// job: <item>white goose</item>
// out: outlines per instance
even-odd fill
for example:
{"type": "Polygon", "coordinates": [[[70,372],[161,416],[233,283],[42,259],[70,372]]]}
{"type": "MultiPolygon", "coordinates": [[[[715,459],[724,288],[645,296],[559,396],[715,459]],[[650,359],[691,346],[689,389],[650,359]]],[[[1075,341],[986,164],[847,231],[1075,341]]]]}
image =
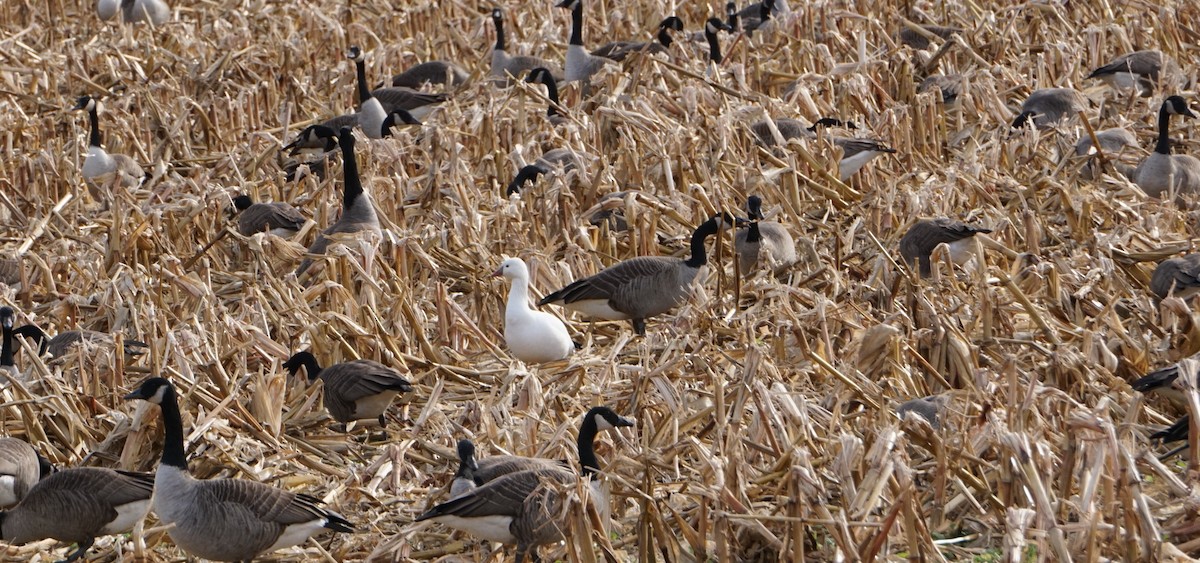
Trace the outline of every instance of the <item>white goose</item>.
{"type": "Polygon", "coordinates": [[[506,344],[513,355],[523,362],[538,363],[554,361],[564,359],[574,351],[574,344],[561,320],[549,313],[533,310],[530,306],[528,294],[529,280],[529,272],[525,263],[520,258],[507,258],[492,275],[504,277],[512,281],[506,308],[504,333],[506,344]]]}

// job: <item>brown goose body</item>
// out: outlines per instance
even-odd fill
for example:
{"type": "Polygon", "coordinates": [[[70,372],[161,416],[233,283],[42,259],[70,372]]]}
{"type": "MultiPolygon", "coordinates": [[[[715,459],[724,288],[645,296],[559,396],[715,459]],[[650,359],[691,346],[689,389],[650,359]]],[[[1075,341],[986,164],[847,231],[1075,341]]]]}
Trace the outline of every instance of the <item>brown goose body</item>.
{"type": "Polygon", "coordinates": [[[931,274],[931,254],[937,246],[944,243],[950,246],[952,259],[957,263],[965,262],[971,255],[971,238],[978,233],[991,233],[991,229],[976,226],[946,218],[939,218],[931,220],[921,220],[914,224],[901,239],[899,245],[901,254],[906,264],[911,265],[916,261],[919,266],[919,272],[923,277],[931,274]]]}
{"type": "Polygon", "coordinates": [[[382,426],[385,422],[384,413],[398,393],[411,391],[411,384],[397,371],[372,360],[355,360],[336,364],[322,368],[311,353],[302,351],[295,354],[282,366],[295,375],[301,367],[305,368],[311,381],[320,377],[324,386],[324,406],[336,421],[346,423],[370,419],[378,420],[382,426]]]}
{"type": "Polygon", "coordinates": [[[234,199],[235,207],[239,210],[238,223],[238,232],[244,236],[250,236],[257,233],[270,232],[279,236],[290,236],[298,231],[303,227],[307,220],[296,208],[284,202],[252,202],[248,196],[242,195],[234,199]]]}
{"type": "Polygon", "coordinates": [[[1160,300],[1173,293],[1176,297],[1187,298],[1200,292],[1200,253],[1195,253],[1169,259],[1162,262],[1153,271],[1149,285],[1150,289],[1160,300]]]}

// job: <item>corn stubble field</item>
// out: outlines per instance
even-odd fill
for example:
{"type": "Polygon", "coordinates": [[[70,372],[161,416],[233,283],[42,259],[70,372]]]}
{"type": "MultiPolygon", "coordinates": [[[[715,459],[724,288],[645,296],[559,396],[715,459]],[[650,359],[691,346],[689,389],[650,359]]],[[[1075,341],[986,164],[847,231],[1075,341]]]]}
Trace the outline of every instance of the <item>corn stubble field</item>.
{"type": "MultiPolygon", "coordinates": [[[[79,327],[130,334],[151,343],[148,357],[127,367],[113,354],[46,364],[25,346],[17,363],[45,383],[36,394],[12,383],[2,389],[4,434],[28,439],[55,463],[154,470],[162,436],[157,410],[120,401],[147,374],[163,374],[180,387],[192,472],[199,478],[238,476],[316,495],[360,530],[271,555],[278,560],[501,560],[500,551],[439,525],[412,525],[412,519],[446,496],[457,438],[472,437],[483,456],[503,452],[573,460],[579,417],[594,404],[637,418],[637,428],[605,434],[598,448],[613,497],[610,530],[600,531],[577,506],[568,516],[572,540],[544,552],[558,560],[1169,560],[1200,552],[1193,476],[1145,437],[1182,413],[1166,402],[1135,397],[1126,381],[1200,349],[1200,319],[1178,301],[1157,305],[1145,287],[1154,262],[1190,247],[1197,217],[1185,208],[1147,198],[1123,178],[1083,179],[1069,149],[1083,128],[1009,133],[1013,110],[1033,87],[1086,87],[1093,127],[1132,124],[1150,148],[1158,98],[1128,98],[1084,78],[1089,70],[1135,48],[1158,48],[1180,60],[1192,83],[1200,8],[1189,2],[962,3],[799,2],[774,34],[722,35],[727,59],[707,81],[704,44],[681,41],[661,60],[635,56],[597,80],[586,99],[576,84],[563,89],[568,124],[550,126],[542,87],[495,88],[484,81],[494,36],[487,3],[240,1],[179,2],[162,28],[101,23],[89,1],[21,0],[0,3],[0,216],[0,251],[21,258],[27,284],[0,294],[26,320],[59,330],[79,327]],[[538,296],[629,256],[684,254],[692,228],[717,210],[738,210],[752,193],[816,253],[784,276],[736,277],[727,229],[720,236],[701,291],[675,312],[652,319],[646,337],[635,337],[627,324],[567,320],[582,349],[565,362],[524,367],[503,350],[505,282],[488,277],[505,255],[525,258],[538,296]],[[363,46],[372,84],[424,59],[457,60],[473,77],[421,126],[398,129],[395,139],[358,143],[360,168],[386,230],[378,249],[351,240],[307,286],[291,275],[307,244],[340,210],[340,157],[326,180],[284,183],[279,149],[301,126],[355,109],[353,64],[342,54],[351,43],[363,46]],[[279,363],[307,346],[326,364],[361,356],[407,371],[416,388],[390,410],[385,439],[373,424],[342,434],[320,408],[320,387],[288,376],[279,363]],[[844,117],[898,150],[840,185],[832,147],[808,144],[773,154],[754,145],[747,126],[765,114],[778,118],[844,117]],[[915,219],[932,215],[967,219],[994,228],[974,261],[919,281],[898,263],[897,240],[915,219]],[[105,146],[138,160],[153,176],[139,188],[89,191],[79,172],[86,148],[87,114],[67,110],[82,93],[103,96],[105,146]],[[312,221],[296,240],[230,234],[202,252],[231,222],[231,196],[295,203],[312,221]],[[581,173],[542,179],[515,199],[503,190],[518,167],[559,146],[601,156],[581,173]],[[917,52],[895,39],[906,20],[964,27],[959,41],[917,52]],[[941,430],[894,415],[899,402],[954,389],[941,430]],[[628,233],[593,227],[583,217],[602,195],[627,188],[628,233]],[[932,70],[968,75],[960,107],[944,109],[935,93],[916,93],[916,83],[932,70]]],[[[586,44],[648,35],[660,18],[675,13],[694,31],[722,5],[595,1],[588,5],[586,44]]],[[[570,14],[545,1],[506,5],[511,50],[562,62],[570,14]]],[[[124,537],[98,539],[97,559],[179,560],[182,556],[151,516],[142,546],[124,537]]],[[[6,549],[5,560],[52,560],[64,553],[53,541],[6,549]]],[[[1195,126],[1186,120],[1173,133],[1195,154],[1195,126]]]]}

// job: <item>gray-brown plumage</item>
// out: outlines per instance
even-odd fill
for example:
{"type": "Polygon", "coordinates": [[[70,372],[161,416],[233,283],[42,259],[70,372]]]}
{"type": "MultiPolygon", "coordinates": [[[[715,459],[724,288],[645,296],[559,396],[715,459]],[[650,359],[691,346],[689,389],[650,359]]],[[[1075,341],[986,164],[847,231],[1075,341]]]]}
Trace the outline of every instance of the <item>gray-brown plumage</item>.
{"type": "MultiPolygon", "coordinates": [[[[353,233],[368,232],[381,235],[379,220],[370,198],[363,188],[359,176],[358,167],[354,151],[355,142],[352,129],[343,127],[337,138],[343,154],[343,172],[344,180],[342,214],[336,221],[319,234],[307,251],[311,255],[325,254],[330,242],[328,235],[344,233],[353,233]]],[[[301,275],[308,269],[312,262],[311,258],[305,258],[297,268],[296,275],[301,275]]]]}
{"type": "Polygon", "coordinates": [[[561,68],[544,59],[538,57],[510,54],[507,50],[503,19],[503,11],[499,8],[494,8],[491,15],[496,31],[496,41],[492,52],[491,65],[489,73],[495,83],[502,84],[508,84],[511,80],[518,79],[533,70],[540,67],[548,69],[557,81],[561,81],[563,76],[561,68]]]}
{"type": "Polygon", "coordinates": [[[392,87],[419,89],[428,84],[435,85],[444,85],[448,83],[450,87],[456,87],[466,82],[469,76],[467,72],[457,65],[447,61],[436,60],[417,64],[394,76],[392,80],[392,87]]]}
{"type": "Polygon", "coordinates": [[[284,237],[289,237],[301,229],[308,220],[292,206],[284,202],[253,202],[248,195],[238,195],[232,200],[239,213],[238,220],[238,232],[244,236],[250,236],[257,233],[266,232],[284,237]]]}
{"type": "MultiPolygon", "coordinates": [[[[565,504],[573,493],[572,489],[581,477],[589,482],[592,501],[603,514],[607,514],[609,501],[595,479],[599,470],[599,463],[591,446],[594,431],[587,437],[581,429],[578,441],[582,474],[576,474],[551,462],[533,463],[533,467],[499,475],[472,490],[463,482],[459,495],[417,517],[415,521],[433,520],[490,541],[517,545],[516,562],[521,563],[528,554],[536,560],[535,547],[563,540],[565,504]]],[[[633,426],[633,422],[618,416],[606,407],[593,407],[584,417],[584,426],[591,420],[600,425],[596,428],[633,426]]]]}
{"type": "MultiPolygon", "coordinates": [[[[39,356],[49,353],[52,358],[62,358],[70,354],[74,347],[80,345],[110,349],[114,346],[113,337],[109,334],[85,329],[63,331],[50,338],[41,328],[34,325],[25,325],[14,330],[14,334],[35,340],[39,347],[39,356]]],[[[146,343],[133,339],[123,339],[123,345],[124,353],[127,360],[132,360],[144,354],[148,347],[146,343]]]]}
{"type": "Polygon", "coordinates": [[[0,513],[0,537],[8,543],[21,544],[49,538],[78,544],[78,548],[64,561],[74,561],[83,557],[97,536],[118,534],[130,531],[137,522],[143,519],[149,510],[155,479],[153,475],[98,468],[72,468],[53,473],[35,485],[15,508],[0,513]]]}
{"type": "Polygon", "coordinates": [[[352,113],[334,117],[319,124],[310,125],[304,129],[290,142],[282,147],[281,151],[289,151],[289,155],[297,155],[304,151],[317,151],[326,152],[331,151],[337,146],[336,141],[338,133],[342,128],[354,128],[358,123],[358,113],[352,113]]]}
{"type": "Polygon", "coordinates": [[[294,354],[283,366],[294,376],[301,367],[305,368],[309,381],[322,380],[324,387],[324,404],[333,419],[344,424],[369,419],[377,419],[381,426],[385,425],[384,413],[397,394],[411,390],[411,384],[401,376],[398,371],[371,360],[356,360],[335,364],[323,369],[312,354],[305,350],[294,354]]]}
{"type": "Polygon", "coordinates": [[[1160,83],[1160,77],[1169,90],[1180,86],[1180,69],[1174,59],[1157,50],[1142,50],[1121,55],[1110,62],[1092,71],[1087,78],[1098,78],[1117,90],[1137,90],[1141,96],[1149,96],[1160,83]]]}
{"type": "Polygon", "coordinates": [[[21,260],[13,258],[0,258],[0,283],[11,286],[21,283],[21,260]]]}
{"type": "Polygon", "coordinates": [[[1159,112],[1158,128],[1159,132],[1154,150],[1132,171],[1131,178],[1148,196],[1159,197],[1169,193],[1194,195],[1200,192],[1200,160],[1193,156],[1184,154],[1172,154],[1169,136],[1170,117],[1174,115],[1196,118],[1196,114],[1190,110],[1182,97],[1174,95],[1164,100],[1159,112]]]}
{"type": "MultiPolygon", "coordinates": [[[[1115,164],[1117,171],[1128,176],[1132,174],[1133,167],[1119,163],[1120,156],[1129,149],[1138,145],[1137,137],[1133,132],[1121,127],[1116,127],[1095,132],[1096,139],[1106,158],[1115,164]]],[[[1075,154],[1080,157],[1092,155],[1096,152],[1091,136],[1085,133],[1080,137],[1075,146],[1075,154]]],[[[1088,158],[1081,169],[1080,175],[1085,179],[1093,179],[1096,174],[1096,168],[1095,158],[1088,158]]]]}
{"type": "Polygon", "coordinates": [[[622,261],[589,277],[581,279],[543,298],[537,305],[556,304],[591,317],[609,320],[631,320],[636,333],[640,335],[645,334],[645,319],[669,311],[683,302],[689,294],[691,284],[707,261],[705,242],[707,236],[717,233],[722,224],[732,224],[733,220],[728,214],[714,216],[694,230],[691,241],[691,257],[686,260],[669,257],[636,257],[622,261]]]}
{"type": "Polygon", "coordinates": [[[682,20],[675,16],[669,16],[660,22],[656,36],[656,41],[645,42],[637,41],[615,41],[605,44],[591,52],[592,55],[606,58],[617,61],[622,61],[633,53],[655,54],[667,52],[674,39],[670,35],[671,31],[682,32],[684,27],[682,20]]]}
{"type": "Polygon", "coordinates": [[[945,407],[947,400],[945,396],[936,395],[909,400],[899,405],[896,410],[898,416],[903,419],[910,414],[917,416],[925,420],[935,429],[941,428],[941,415],[945,407]]]}
{"type": "Polygon", "coordinates": [[[948,106],[956,104],[960,95],[963,82],[963,76],[958,74],[945,75],[941,74],[927,76],[918,87],[918,92],[939,92],[943,103],[948,106]]]}
{"type": "Polygon", "coordinates": [[[914,262],[918,262],[920,275],[924,277],[931,274],[930,256],[936,247],[944,243],[949,246],[952,260],[960,264],[966,262],[973,254],[973,236],[978,233],[991,233],[991,229],[972,225],[946,218],[938,218],[930,220],[919,220],[909,229],[899,242],[900,251],[905,263],[911,267],[914,262]]]}
{"type": "Polygon", "coordinates": [[[352,532],[354,527],[340,515],[322,507],[316,498],[256,482],[237,479],[196,480],[188,471],[184,446],[184,432],[176,391],[167,379],[156,377],[145,381],[136,390],[125,396],[126,400],[141,399],[161,406],[164,431],[163,451],[154,479],[153,507],[158,520],[165,525],[174,544],[188,554],[213,561],[250,561],[264,553],[301,544],[320,531],[352,532]]]}
{"type": "MultiPolygon", "coordinates": [[[[884,154],[895,153],[895,149],[889,148],[880,141],[840,136],[828,136],[829,141],[842,150],[842,156],[838,167],[840,181],[845,182],[873,159],[884,154]]],[[[809,140],[817,138],[816,129],[821,126],[837,126],[845,124],[839,120],[830,118],[823,118],[811,126],[805,126],[802,122],[792,119],[778,119],[773,122],[784,142],[794,139],[805,139],[809,140]]],[[[759,143],[765,147],[775,147],[777,143],[766,120],[754,123],[749,127],[759,143]]],[[[846,124],[849,128],[853,128],[853,124],[846,124]]]]}
{"type": "Polygon", "coordinates": [[[1195,253],[1169,259],[1162,262],[1156,267],[1151,277],[1149,288],[1161,300],[1172,294],[1185,299],[1200,292],[1200,253],[1195,253]]]}
{"type": "Polygon", "coordinates": [[[1031,120],[1037,129],[1042,130],[1047,129],[1061,122],[1073,120],[1079,112],[1087,108],[1087,101],[1080,92],[1072,88],[1046,88],[1033,91],[1022,104],[1020,112],[1012,123],[1012,127],[1018,129],[1023,127],[1031,120]]]}
{"type": "Polygon", "coordinates": [[[49,474],[49,462],[43,458],[26,442],[15,438],[3,437],[0,441],[0,508],[8,508],[19,503],[39,480],[49,474]]]}
{"type": "Polygon", "coordinates": [[[761,208],[762,202],[760,196],[752,195],[747,199],[747,210],[750,221],[746,229],[737,231],[734,241],[734,248],[738,255],[740,270],[745,275],[749,275],[757,270],[761,261],[776,274],[781,274],[791,267],[797,260],[795,243],[787,229],[781,223],[762,221],[763,217],[761,208]]]}
{"type": "MultiPolygon", "coordinates": [[[[898,36],[901,43],[909,46],[915,49],[924,50],[929,48],[931,41],[927,36],[916,31],[906,26],[900,30],[898,36]]],[[[948,40],[955,34],[962,34],[965,30],[957,27],[930,25],[922,25],[921,27],[926,31],[944,40],[948,40]]]]}

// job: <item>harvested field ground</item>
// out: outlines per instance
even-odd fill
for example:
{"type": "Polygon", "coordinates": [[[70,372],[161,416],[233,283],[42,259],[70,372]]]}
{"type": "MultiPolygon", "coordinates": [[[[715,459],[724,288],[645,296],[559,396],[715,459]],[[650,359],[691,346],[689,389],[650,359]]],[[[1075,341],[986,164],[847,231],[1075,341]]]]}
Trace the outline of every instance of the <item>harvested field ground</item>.
{"type": "MultiPolygon", "coordinates": [[[[574,84],[561,88],[567,123],[550,126],[542,86],[495,87],[486,82],[494,33],[488,3],[276,0],[178,1],[162,27],[101,22],[90,0],[7,0],[0,7],[0,255],[19,259],[23,283],[0,285],[0,301],[51,332],[86,328],[144,339],[150,353],[128,365],[112,350],[41,360],[26,342],[16,357],[29,382],[0,385],[2,434],[27,439],[55,463],[153,471],[162,447],[159,409],[120,400],[143,377],[162,374],[179,387],[193,475],[257,480],[319,497],[360,529],[269,555],[279,561],[499,561],[512,555],[438,524],[412,524],[413,518],[447,497],[457,438],[471,437],[483,456],[508,453],[573,460],[580,416],[593,404],[637,419],[637,427],[603,434],[597,446],[614,502],[607,532],[575,504],[568,543],[541,549],[547,559],[573,561],[951,561],[1184,560],[1200,551],[1196,457],[1156,458],[1167,450],[1146,438],[1187,411],[1131,391],[1129,380],[1200,351],[1200,316],[1181,299],[1155,300],[1146,285],[1156,262],[1192,248],[1199,218],[1192,208],[1150,198],[1121,176],[1083,179],[1072,146],[1087,131],[1079,120],[1048,131],[1009,131],[1014,112],[1032,89],[1068,85],[1087,94],[1089,127],[1129,126],[1139,137],[1134,163],[1152,148],[1161,95],[1131,98],[1085,78],[1091,70],[1130,50],[1157,48],[1179,60],[1191,89],[1200,57],[1200,6],[1193,2],[797,2],[770,33],[721,34],[726,60],[709,75],[704,44],[680,36],[668,55],[634,56],[597,78],[588,93],[574,84]],[[691,302],[648,322],[647,336],[635,336],[627,322],[590,323],[557,307],[582,349],[566,361],[527,367],[507,354],[502,331],[508,284],[490,276],[505,255],[527,260],[536,298],[622,259],[643,255],[685,255],[693,227],[721,209],[739,213],[751,193],[811,253],[786,275],[740,277],[731,258],[732,229],[708,241],[713,257],[691,302]],[[351,44],[364,47],[369,81],[378,85],[413,63],[440,58],[459,62],[472,78],[419,127],[399,128],[393,140],[358,139],[358,163],[385,230],[378,247],[353,238],[334,248],[311,280],[292,275],[309,242],[340,212],[342,159],[334,153],[327,178],[285,183],[279,148],[305,125],[355,110],[354,68],[343,53],[351,44]],[[374,423],[341,433],[320,405],[321,387],[288,375],[279,365],[300,348],[327,363],[364,357],[398,368],[415,384],[389,411],[385,436],[374,423]],[[836,180],[837,150],[823,140],[772,152],[756,146],[748,126],[766,115],[804,120],[840,116],[898,151],[871,162],[845,185],[836,180]],[[988,226],[978,257],[961,267],[939,262],[931,279],[920,279],[900,262],[897,241],[916,219],[941,215],[988,226]],[[101,97],[105,147],[138,160],[151,177],[139,187],[89,189],[79,171],[87,150],[87,114],[68,110],[84,94],[101,97]],[[231,197],[294,203],[311,221],[295,239],[237,235],[231,197]],[[584,171],[543,177],[515,198],[503,192],[519,167],[560,146],[595,155],[584,171]],[[896,39],[908,20],[961,27],[959,38],[917,51],[896,39]],[[627,233],[591,226],[585,215],[606,193],[637,189],[624,200],[627,233]],[[950,392],[940,430],[894,413],[904,400],[950,392]],[[916,85],[932,71],[966,76],[957,108],[916,85]]],[[[691,32],[724,10],[720,3],[590,0],[584,40],[647,39],[664,15],[678,14],[691,32]]],[[[570,13],[543,1],[505,4],[510,50],[563,63],[570,13]]],[[[99,538],[90,560],[177,561],[184,557],[151,515],[141,545],[128,535],[99,538]]],[[[52,561],[69,551],[48,541],[5,549],[4,561],[52,561]]],[[[1175,119],[1176,152],[1200,154],[1195,120],[1175,119]]]]}

